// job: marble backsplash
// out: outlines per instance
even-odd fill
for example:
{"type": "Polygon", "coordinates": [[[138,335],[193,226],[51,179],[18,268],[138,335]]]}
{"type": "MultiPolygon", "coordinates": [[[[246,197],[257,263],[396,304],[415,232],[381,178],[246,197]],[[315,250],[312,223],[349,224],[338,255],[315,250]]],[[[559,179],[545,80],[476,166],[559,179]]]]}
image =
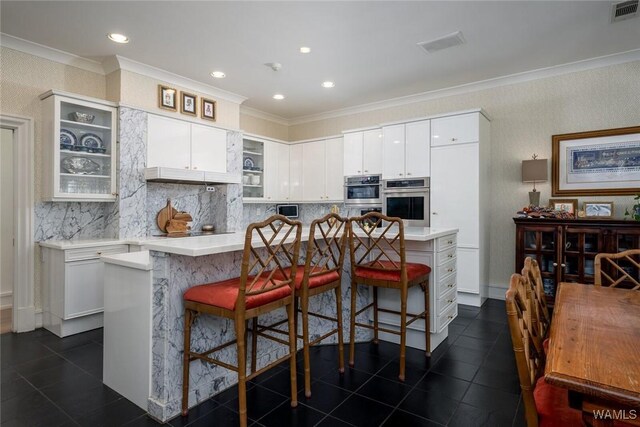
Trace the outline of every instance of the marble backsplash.
{"type": "MultiPolygon", "coordinates": [[[[242,215],[242,225],[244,229],[251,223],[261,221],[275,214],[276,214],[276,204],[269,204],[253,203],[251,204],[244,204],[242,215]]],[[[315,219],[320,218],[330,212],[331,207],[336,203],[305,203],[303,204],[298,204],[299,208],[299,219],[304,225],[308,225],[315,219]]],[[[339,211],[339,215],[347,217],[360,215],[360,208],[347,207],[344,203],[338,205],[339,211]]]]}
{"type": "Polygon", "coordinates": [[[99,238],[103,237],[114,238],[118,235],[107,229],[106,221],[112,209],[113,203],[65,202],[37,202],[35,206],[34,228],[34,241],[42,241],[54,239],[60,240],[83,239],[99,238]]]}

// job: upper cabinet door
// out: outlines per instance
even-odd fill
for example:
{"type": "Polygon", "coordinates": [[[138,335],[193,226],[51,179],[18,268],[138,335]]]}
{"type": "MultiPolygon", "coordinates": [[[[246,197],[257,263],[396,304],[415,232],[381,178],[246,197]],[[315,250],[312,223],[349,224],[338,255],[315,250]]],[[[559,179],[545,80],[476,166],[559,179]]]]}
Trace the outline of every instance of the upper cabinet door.
{"type": "Polygon", "coordinates": [[[362,150],[363,166],[363,173],[371,175],[376,174],[382,174],[382,161],[383,157],[382,150],[383,142],[381,129],[375,129],[363,132],[363,146],[362,150]]]}
{"type": "Polygon", "coordinates": [[[344,176],[361,175],[363,170],[363,132],[344,133],[344,157],[343,155],[344,169],[343,174],[344,176]]]}
{"type": "Polygon", "coordinates": [[[426,177],[430,176],[430,123],[428,119],[424,121],[408,123],[405,129],[406,134],[405,145],[405,168],[406,176],[411,177],[426,177]]]}
{"type": "MultiPolygon", "coordinates": [[[[289,196],[285,200],[298,201],[303,200],[303,175],[302,171],[303,159],[303,144],[290,145],[289,156],[289,196]]],[[[324,167],[324,160],[322,164],[324,167]]]]}
{"type": "Polygon", "coordinates": [[[277,172],[278,172],[277,183],[278,187],[275,196],[275,200],[289,200],[290,194],[290,146],[286,144],[281,144],[276,144],[277,154],[279,162],[277,172]]]}
{"type": "Polygon", "coordinates": [[[191,126],[191,168],[196,170],[225,173],[227,172],[227,132],[224,130],[208,126],[193,124],[191,126]]]}
{"type": "Polygon", "coordinates": [[[325,141],[326,147],[326,175],[325,198],[328,200],[343,200],[344,195],[343,162],[343,138],[333,138],[325,141]]]}
{"type": "MultiPolygon", "coordinates": [[[[264,191],[264,198],[268,200],[276,200],[279,188],[279,171],[281,164],[284,160],[280,158],[279,153],[278,146],[283,144],[268,141],[264,141],[264,165],[263,169],[264,191]]],[[[288,172],[288,156],[287,154],[286,164],[288,172]]]]}
{"type": "Polygon", "coordinates": [[[470,113],[468,114],[458,115],[440,118],[431,120],[431,145],[436,146],[474,142],[479,141],[479,113],[470,113]]]}
{"type": "Polygon", "coordinates": [[[302,173],[303,200],[308,201],[318,201],[326,199],[325,183],[326,179],[325,163],[326,155],[325,151],[326,145],[324,140],[301,144],[303,147],[303,163],[304,167],[302,173]]]}
{"type": "Polygon", "coordinates": [[[148,119],[147,146],[147,167],[165,167],[183,169],[190,169],[191,164],[190,135],[191,128],[190,123],[182,121],[149,114],[148,119]]]}
{"type": "Polygon", "coordinates": [[[405,124],[387,126],[383,127],[383,164],[382,179],[404,178],[405,174],[405,124]]]}

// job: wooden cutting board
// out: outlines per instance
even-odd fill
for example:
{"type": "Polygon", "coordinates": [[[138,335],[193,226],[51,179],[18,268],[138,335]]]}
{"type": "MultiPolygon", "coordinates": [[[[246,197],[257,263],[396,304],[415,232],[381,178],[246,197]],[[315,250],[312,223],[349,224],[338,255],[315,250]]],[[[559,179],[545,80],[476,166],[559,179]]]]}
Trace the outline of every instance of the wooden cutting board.
{"type": "Polygon", "coordinates": [[[177,214],[177,210],[172,207],[170,198],[169,200],[168,198],[166,207],[163,208],[158,212],[156,220],[158,228],[163,232],[167,232],[167,226],[170,220],[177,214]]]}

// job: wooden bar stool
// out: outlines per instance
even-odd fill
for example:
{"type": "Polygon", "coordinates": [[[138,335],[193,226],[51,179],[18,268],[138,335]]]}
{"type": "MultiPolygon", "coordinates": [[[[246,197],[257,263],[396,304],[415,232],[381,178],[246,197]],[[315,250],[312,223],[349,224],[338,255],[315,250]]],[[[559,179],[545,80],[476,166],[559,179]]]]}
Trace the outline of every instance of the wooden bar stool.
{"type": "Polygon", "coordinates": [[[400,218],[388,217],[378,212],[370,212],[363,216],[350,218],[348,224],[349,232],[351,267],[351,307],[350,354],[349,363],[353,368],[355,355],[355,326],[374,330],[374,343],[378,344],[378,331],[400,335],[400,365],[399,380],[405,380],[406,327],[418,319],[424,319],[425,327],[426,355],[430,357],[429,288],[429,275],[432,268],[423,264],[406,262],[404,231],[404,226],[400,218]],[[400,290],[400,311],[378,308],[378,287],[396,289],[400,290]],[[407,313],[407,302],[408,288],[419,284],[424,292],[425,310],[419,314],[407,313]],[[373,302],[356,311],[357,284],[367,285],[373,287],[373,302]],[[378,327],[378,311],[400,315],[400,331],[378,327]],[[356,316],[373,306],[374,326],[356,322],[356,316]],[[382,228],[377,228],[380,223],[385,224],[382,228]]]}
{"type": "Polygon", "coordinates": [[[188,411],[189,379],[189,362],[198,359],[238,372],[238,383],[240,424],[244,427],[247,423],[246,381],[256,376],[286,359],[290,358],[291,407],[297,406],[296,370],[296,337],[294,323],[294,279],[299,255],[301,235],[301,222],[291,221],[282,215],[275,215],[263,222],[252,224],[247,229],[240,277],[218,282],[195,286],[187,290],[184,295],[185,310],[182,414],[186,415],[188,411]],[[289,346],[289,354],[256,371],[255,352],[257,329],[252,330],[253,340],[252,374],[246,376],[246,323],[248,319],[254,319],[254,326],[258,316],[286,306],[289,328],[287,341],[265,334],[264,337],[289,346]],[[208,314],[235,320],[236,339],[203,352],[191,351],[191,326],[199,314],[208,314]],[[237,366],[212,358],[212,354],[233,344],[237,344],[237,366]],[[282,265],[286,261],[288,265],[282,265]]]}

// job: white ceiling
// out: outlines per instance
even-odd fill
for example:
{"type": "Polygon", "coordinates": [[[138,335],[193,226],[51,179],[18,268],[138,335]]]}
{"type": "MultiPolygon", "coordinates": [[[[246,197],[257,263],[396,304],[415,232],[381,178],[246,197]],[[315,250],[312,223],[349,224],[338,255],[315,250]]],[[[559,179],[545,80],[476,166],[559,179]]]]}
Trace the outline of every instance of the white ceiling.
{"type": "Polygon", "coordinates": [[[248,97],[244,105],[289,119],[363,104],[636,49],[640,47],[640,18],[610,24],[610,1],[402,2],[394,1],[292,2],[166,2],[162,1],[118,2],[3,1],[1,7],[1,32],[99,61],[116,54],[248,97]],[[429,55],[415,44],[458,31],[463,31],[467,44],[429,55]],[[116,45],[104,36],[111,32],[122,32],[132,39],[128,45],[116,45]],[[208,75],[213,69],[226,71],[227,77],[221,81],[208,75]],[[284,67],[277,73],[262,64],[279,61],[284,67]],[[322,89],[323,80],[335,80],[336,88],[322,89]],[[313,52],[306,55],[299,53],[299,46],[310,46],[313,52]],[[278,102],[272,99],[274,93],[283,93],[287,99],[278,102]]]}

